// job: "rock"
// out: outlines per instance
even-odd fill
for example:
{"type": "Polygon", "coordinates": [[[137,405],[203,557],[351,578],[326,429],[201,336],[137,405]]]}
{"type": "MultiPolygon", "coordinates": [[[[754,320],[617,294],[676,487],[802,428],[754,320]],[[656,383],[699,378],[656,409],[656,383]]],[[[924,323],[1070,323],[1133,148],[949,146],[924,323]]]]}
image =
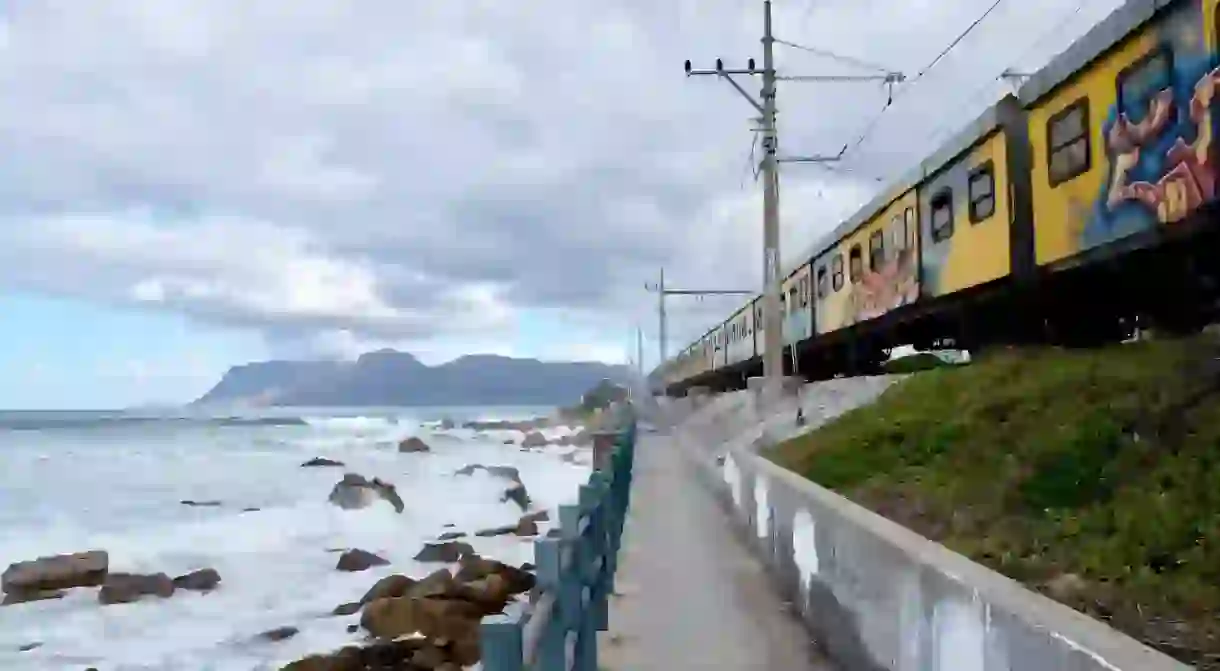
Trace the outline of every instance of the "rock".
{"type": "Polygon", "coordinates": [[[106,578],[98,595],[99,602],[104,605],[108,605],[134,602],[145,596],[156,596],[160,598],[167,598],[173,595],[175,588],[173,580],[166,573],[149,574],[109,573],[106,578]]]}
{"type": "Polygon", "coordinates": [[[506,579],[510,593],[517,594],[527,592],[534,588],[536,581],[535,576],[527,571],[504,564],[498,561],[476,555],[462,559],[458,571],[454,577],[456,581],[469,583],[481,580],[490,575],[496,574],[506,579]]]}
{"type": "Polygon", "coordinates": [[[435,562],[453,563],[458,561],[464,556],[474,555],[474,548],[467,543],[455,541],[446,541],[448,542],[426,544],[415,557],[415,561],[428,563],[435,562]]]}
{"type": "Polygon", "coordinates": [[[452,532],[444,532],[438,536],[437,540],[442,541],[447,541],[456,539],[464,537],[467,535],[465,532],[456,531],[452,532]]]}
{"type": "Polygon", "coordinates": [[[333,609],[332,615],[339,616],[345,616],[354,614],[360,611],[363,605],[361,602],[350,602],[349,603],[341,604],[333,609]]]}
{"type": "Polygon", "coordinates": [[[523,520],[530,520],[535,522],[546,521],[550,521],[549,510],[540,510],[530,513],[528,513],[521,518],[523,520]]]}
{"type": "Polygon", "coordinates": [[[216,588],[221,581],[221,576],[215,569],[209,568],[205,568],[188,573],[174,578],[173,583],[176,588],[193,591],[208,592],[216,588]]]}
{"type": "Polygon", "coordinates": [[[389,561],[377,555],[361,549],[353,549],[345,552],[340,556],[336,566],[336,570],[351,572],[363,571],[376,566],[389,565],[389,561]]]}
{"type": "Polygon", "coordinates": [[[371,481],[356,473],[346,473],[340,481],[333,487],[328,499],[331,503],[344,509],[359,509],[369,506],[379,497],[392,504],[397,512],[401,513],[405,506],[394,485],[376,478],[371,481]]]}
{"type": "Polygon", "coordinates": [[[342,467],[345,465],[343,462],[327,458],[315,457],[301,464],[301,467],[342,467]]]}
{"type": "Polygon", "coordinates": [[[523,517],[516,526],[513,531],[514,534],[518,536],[536,536],[539,532],[538,524],[533,520],[527,517],[523,517]]]}
{"type": "Polygon", "coordinates": [[[525,562],[520,566],[520,570],[525,571],[529,571],[531,572],[536,570],[536,565],[530,562],[525,562]]]}
{"type": "Polygon", "coordinates": [[[528,492],[523,483],[519,482],[515,482],[505,490],[501,498],[501,502],[511,501],[517,504],[522,511],[527,510],[530,504],[530,498],[528,492]]]}
{"type": "Polygon", "coordinates": [[[359,631],[360,626],[357,624],[348,625],[346,629],[347,633],[355,633],[359,631]]]}
{"type": "Polygon", "coordinates": [[[218,500],[205,500],[201,501],[191,500],[183,500],[179,502],[183,505],[193,507],[217,507],[222,505],[222,502],[218,500]]]}
{"type": "Polygon", "coordinates": [[[512,445],[516,442],[512,439],[505,439],[504,441],[503,439],[503,444],[508,445],[512,445]]]}
{"type": "Polygon", "coordinates": [[[44,644],[40,642],[35,642],[27,644],[18,647],[18,652],[27,652],[41,647],[44,644]]]}
{"type": "Polygon", "coordinates": [[[260,508],[256,507],[247,507],[242,509],[242,513],[256,512],[261,510],[260,508]]]}
{"type": "Polygon", "coordinates": [[[1075,595],[1087,588],[1087,581],[1075,573],[1066,573],[1057,576],[1053,579],[1047,582],[1045,586],[1048,594],[1053,598],[1060,601],[1069,600],[1075,595]]]}
{"type": "Polygon", "coordinates": [[[280,671],[388,671],[392,669],[410,669],[408,665],[413,656],[414,652],[427,644],[427,640],[417,637],[412,637],[391,641],[379,641],[363,647],[348,646],[329,654],[311,655],[284,666],[280,671]]]}
{"type": "Polygon", "coordinates": [[[37,592],[47,592],[76,587],[85,587],[101,585],[104,581],[108,571],[108,554],[104,551],[92,551],[81,553],[42,557],[29,561],[13,563],[0,576],[0,590],[7,594],[37,592]]]}
{"type": "Polygon", "coordinates": [[[284,626],[263,632],[258,637],[273,642],[283,641],[296,635],[300,631],[296,627],[288,626],[284,626]]]}
{"type": "Polygon", "coordinates": [[[412,665],[421,669],[435,670],[443,665],[447,662],[447,653],[434,645],[426,645],[414,651],[410,661],[412,665]]]}
{"type": "Polygon", "coordinates": [[[592,436],[588,429],[583,428],[575,434],[570,437],[570,445],[582,446],[587,445],[592,443],[592,436]]]}
{"type": "Polygon", "coordinates": [[[3,601],[0,601],[0,606],[6,606],[45,600],[60,599],[66,595],[66,591],[60,590],[44,591],[32,590],[30,591],[12,592],[4,594],[3,601]]]}
{"type": "Polygon", "coordinates": [[[506,535],[514,533],[518,525],[508,525],[506,526],[496,527],[478,531],[475,534],[476,537],[494,537],[506,535]]]}
{"type": "Polygon", "coordinates": [[[446,597],[454,594],[458,584],[448,569],[438,569],[413,585],[406,593],[400,596],[414,598],[446,597]]]}
{"type": "Polygon", "coordinates": [[[391,598],[403,596],[418,582],[409,577],[397,574],[384,577],[372,586],[359,601],[361,606],[379,598],[391,598]]]}
{"type": "Polygon", "coordinates": [[[402,453],[430,452],[431,448],[422,439],[413,436],[403,440],[399,443],[398,452],[402,453]]]}
{"type": "Polygon", "coordinates": [[[532,431],[527,433],[522,441],[521,446],[525,448],[529,448],[542,447],[548,444],[548,441],[542,433],[537,431],[532,431]]]}
{"type": "Polygon", "coordinates": [[[514,482],[521,482],[520,474],[517,468],[510,466],[488,466],[481,464],[469,464],[455,472],[455,476],[467,476],[471,475],[476,471],[482,470],[493,476],[510,480],[514,482]]]}
{"type": "Polygon", "coordinates": [[[429,639],[443,638],[453,642],[450,652],[450,659],[462,665],[475,664],[479,659],[479,627],[482,609],[477,605],[458,599],[404,598],[379,599],[365,607],[361,620],[362,627],[375,637],[382,639],[392,639],[417,632],[429,639]]]}

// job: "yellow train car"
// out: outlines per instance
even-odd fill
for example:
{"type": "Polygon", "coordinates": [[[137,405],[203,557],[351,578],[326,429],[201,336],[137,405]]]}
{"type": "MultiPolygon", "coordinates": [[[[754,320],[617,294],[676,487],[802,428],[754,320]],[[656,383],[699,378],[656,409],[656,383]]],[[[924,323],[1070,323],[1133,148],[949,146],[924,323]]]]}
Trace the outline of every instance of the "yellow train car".
{"type": "Polygon", "coordinates": [[[1024,85],[1018,93],[1028,112],[1028,130],[1033,157],[1031,174],[1035,215],[1036,264],[1052,271],[1076,266],[1106,252],[1151,244],[1170,228],[1179,227],[1216,198],[1220,150],[1215,146],[1217,91],[1220,82],[1216,47],[1220,40],[1220,7],[1217,0],[1132,0],[1108,17],[1024,85]]]}
{"type": "Polygon", "coordinates": [[[1027,176],[1029,171],[1028,144],[1025,117],[1018,97],[1008,94],[922,164],[923,178],[918,186],[920,298],[932,299],[984,287],[1008,278],[1014,271],[1027,278],[1032,271],[1032,227],[1027,176]]]}

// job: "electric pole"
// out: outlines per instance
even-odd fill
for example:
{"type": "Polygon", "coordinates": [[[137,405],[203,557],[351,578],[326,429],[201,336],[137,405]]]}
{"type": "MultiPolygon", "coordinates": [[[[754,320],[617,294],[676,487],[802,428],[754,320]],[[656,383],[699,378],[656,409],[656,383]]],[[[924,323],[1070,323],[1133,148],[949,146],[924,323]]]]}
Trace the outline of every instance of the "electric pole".
{"type": "Polygon", "coordinates": [[[775,38],[772,23],[772,0],[764,0],[762,48],[764,53],[762,71],[756,69],[754,58],[748,58],[746,69],[726,69],[721,59],[716,60],[714,70],[696,70],[688,59],[684,64],[686,76],[711,75],[723,79],[750,103],[761,116],[757,120],[760,126],[754,131],[762,134],[764,153],[759,171],[764,181],[763,206],[764,342],[763,357],[764,377],[776,384],[783,375],[782,303],[778,173],[779,163],[825,163],[839,161],[848,150],[846,144],[836,156],[778,157],[776,86],[778,80],[813,82],[845,82],[878,81],[889,87],[891,99],[894,84],[906,81],[903,74],[850,58],[775,38]],[[880,74],[863,76],[777,76],[774,60],[774,46],[776,42],[798,49],[877,70],[880,74]],[[761,103],[755,99],[734,79],[734,75],[762,76],[761,103]]]}
{"type": "Polygon", "coordinates": [[[752,290],[690,290],[670,289],[665,286],[664,271],[662,267],[658,283],[645,283],[645,290],[658,294],[658,311],[661,359],[657,366],[662,365],[667,359],[666,345],[667,327],[666,297],[679,295],[688,296],[753,296],[757,292],[752,290]]]}

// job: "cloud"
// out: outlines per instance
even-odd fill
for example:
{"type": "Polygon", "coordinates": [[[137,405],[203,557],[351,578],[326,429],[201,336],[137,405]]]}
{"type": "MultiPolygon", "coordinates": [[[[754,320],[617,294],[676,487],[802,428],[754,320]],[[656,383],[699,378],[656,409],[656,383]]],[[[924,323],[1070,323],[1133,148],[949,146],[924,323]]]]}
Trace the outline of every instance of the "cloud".
{"type": "MultiPolygon", "coordinates": [[[[488,0],[445,3],[199,0],[57,0],[9,5],[0,14],[0,285],[178,311],[200,320],[257,328],[276,341],[358,342],[495,341],[523,309],[559,310],[590,323],[617,324],[649,302],[641,287],[664,265],[674,282],[694,287],[758,287],[761,273],[759,189],[749,176],[749,107],[729,88],[711,79],[683,79],[680,62],[757,57],[762,3],[725,0],[494,3],[488,0]]],[[[858,146],[855,140],[886,99],[875,84],[785,84],[779,97],[783,152],[798,154],[849,152],[834,168],[785,167],[781,204],[786,258],[796,254],[986,106],[1004,87],[995,77],[1006,67],[1034,68],[1117,4],[1117,0],[1086,0],[1081,11],[1052,0],[1008,3],[896,102],[858,146]]],[[[976,0],[901,3],[776,1],[776,30],[788,39],[907,69],[924,64],[984,9],[976,0]]],[[[779,67],[792,74],[861,72],[801,51],[782,49],[779,67]]],[[[675,325],[675,333],[723,315],[709,313],[675,325]]]]}

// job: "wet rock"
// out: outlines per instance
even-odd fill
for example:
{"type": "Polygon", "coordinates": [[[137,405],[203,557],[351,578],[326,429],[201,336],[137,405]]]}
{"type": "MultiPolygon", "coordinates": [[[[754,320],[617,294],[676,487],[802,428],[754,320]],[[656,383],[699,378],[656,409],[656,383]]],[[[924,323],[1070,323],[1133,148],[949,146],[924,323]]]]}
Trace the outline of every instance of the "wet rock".
{"type": "Polygon", "coordinates": [[[67,593],[62,590],[42,591],[36,590],[29,591],[21,591],[5,593],[2,601],[0,601],[0,606],[7,606],[39,601],[57,599],[63,598],[67,593]]]}
{"type": "Polygon", "coordinates": [[[361,602],[349,602],[335,607],[332,612],[332,615],[339,616],[345,616],[354,614],[360,611],[363,605],[361,602]]]}
{"type": "Polygon", "coordinates": [[[525,562],[520,566],[520,570],[525,571],[529,571],[531,572],[536,570],[536,565],[530,562],[525,562]]]}
{"type": "Polygon", "coordinates": [[[521,446],[525,448],[531,448],[542,447],[548,444],[548,441],[542,433],[537,431],[532,431],[527,433],[522,441],[521,446]]]}
{"type": "Polygon", "coordinates": [[[475,537],[494,537],[512,534],[516,529],[518,525],[506,525],[508,526],[503,526],[486,529],[475,532],[475,537]]]}
{"type": "Polygon", "coordinates": [[[413,559],[420,562],[436,562],[451,563],[459,561],[462,557],[475,554],[473,547],[466,543],[457,541],[449,541],[440,543],[427,543],[413,559]]]}
{"type": "Polygon", "coordinates": [[[588,429],[583,428],[575,434],[570,437],[570,445],[582,446],[592,444],[592,436],[588,429]]]}
{"type": "Polygon", "coordinates": [[[176,588],[193,591],[208,592],[216,588],[221,581],[221,576],[215,569],[209,568],[205,568],[188,573],[174,578],[173,583],[176,588]]]}
{"type": "Polygon", "coordinates": [[[180,504],[191,507],[217,507],[222,505],[222,502],[218,500],[206,500],[198,501],[189,499],[180,501],[180,504]]]}
{"type": "Polygon", "coordinates": [[[421,439],[413,436],[403,440],[399,443],[398,450],[401,453],[431,452],[430,446],[421,439]]]}
{"type": "Polygon", "coordinates": [[[389,565],[389,561],[373,553],[360,549],[353,549],[345,552],[340,556],[336,566],[337,570],[341,571],[354,572],[363,571],[376,566],[389,565]]]}
{"type": "Polygon", "coordinates": [[[531,501],[527,490],[522,482],[516,482],[506,488],[501,498],[502,502],[512,501],[518,505],[521,510],[527,510],[531,501]]]}
{"type": "Polygon", "coordinates": [[[257,512],[261,510],[260,508],[256,507],[247,507],[242,509],[241,513],[257,512]]]}
{"type": "Polygon", "coordinates": [[[538,524],[534,520],[524,516],[515,527],[512,533],[515,535],[523,537],[530,536],[538,536],[539,530],[538,524]]]}
{"type": "Polygon", "coordinates": [[[539,510],[522,516],[521,520],[530,520],[535,522],[550,521],[549,510],[539,510]]]}
{"type": "Polygon", "coordinates": [[[454,575],[455,580],[466,583],[475,582],[494,574],[499,575],[506,580],[510,593],[517,594],[527,592],[534,588],[536,581],[535,576],[527,571],[507,565],[498,561],[475,555],[463,559],[459,564],[459,571],[454,575]]]}
{"type": "Polygon", "coordinates": [[[503,444],[508,445],[512,445],[516,442],[512,439],[505,439],[504,441],[503,439],[503,444]]]}
{"type": "Polygon", "coordinates": [[[360,627],[358,624],[352,624],[348,625],[346,629],[347,633],[355,633],[359,631],[360,627]]]}
{"type": "Polygon", "coordinates": [[[155,596],[161,598],[170,598],[176,589],[173,581],[166,573],[148,574],[116,573],[108,573],[101,589],[98,593],[98,599],[101,604],[108,605],[134,602],[145,596],[155,596]]]}
{"type": "Polygon", "coordinates": [[[440,423],[440,430],[452,430],[456,428],[456,424],[452,419],[448,418],[443,418],[440,423]]]}
{"type": "Polygon", "coordinates": [[[35,642],[27,644],[18,647],[18,652],[27,652],[41,647],[44,644],[40,642],[35,642]]]}
{"type": "Polygon", "coordinates": [[[348,646],[329,654],[312,655],[284,666],[280,671],[387,671],[401,669],[410,669],[409,663],[416,651],[428,643],[423,638],[404,638],[399,640],[376,642],[363,647],[348,646]]]}
{"type": "Polygon", "coordinates": [[[467,536],[466,532],[454,531],[452,532],[444,532],[438,536],[437,540],[442,541],[446,541],[453,540],[467,536]]]}
{"type": "Polygon", "coordinates": [[[380,598],[393,598],[403,596],[418,582],[409,577],[397,574],[384,577],[375,583],[360,600],[360,606],[380,598]]]}
{"type": "Polygon", "coordinates": [[[104,581],[108,571],[108,554],[104,551],[90,551],[82,553],[42,557],[29,561],[13,563],[0,576],[0,590],[7,594],[42,592],[49,592],[76,587],[100,586],[104,581]]]}
{"type": "Polygon", "coordinates": [[[488,466],[481,464],[468,464],[455,472],[455,476],[468,476],[477,471],[484,471],[493,476],[510,480],[514,482],[521,482],[520,472],[517,468],[510,466],[488,466]]]}
{"type": "Polygon", "coordinates": [[[428,639],[445,639],[452,642],[449,656],[451,660],[463,665],[475,664],[479,659],[479,626],[483,609],[475,604],[457,599],[403,598],[377,600],[366,607],[361,618],[361,626],[376,638],[391,639],[418,632],[428,639]]]}
{"type": "Polygon", "coordinates": [[[288,626],[283,626],[260,633],[259,638],[274,642],[283,641],[296,635],[300,631],[296,627],[288,626]]]}
{"type": "Polygon", "coordinates": [[[315,457],[301,464],[301,467],[342,467],[345,465],[343,462],[327,458],[315,457]]]}
{"type": "Polygon", "coordinates": [[[405,506],[394,485],[376,478],[369,480],[357,473],[346,473],[340,481],[333,488],[327,499],[333,504],[344,509],[360,509],[368,506],[380,498],[392,504],[397,512],[401,513],[405,506]]]}
{"type": "Polygon", "coordinates": [[[455,594],[458,583],[448,569],[438,569],[413,585],[401,596],[412,598],[446,597],[455,594]]]}

